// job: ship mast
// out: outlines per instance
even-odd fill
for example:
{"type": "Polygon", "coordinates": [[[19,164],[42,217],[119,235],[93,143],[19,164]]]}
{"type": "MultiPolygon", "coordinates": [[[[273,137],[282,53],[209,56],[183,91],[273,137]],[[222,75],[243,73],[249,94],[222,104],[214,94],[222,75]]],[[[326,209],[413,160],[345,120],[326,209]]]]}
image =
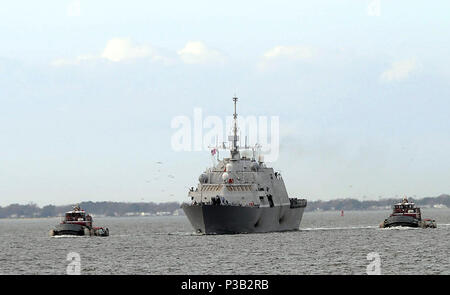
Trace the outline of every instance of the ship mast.
{"type": "Polygon", "coordinates": [[[234,105],[234,109],[233,120],[234,118],[233,127],[232,145],[231,150],[231,158],[234,160],[239,160],[240,158],[238,143],[239,138],[237,134],[238,129],[237,124],[237,112],[236,110],[237,106],[237,102],[238,98],[235,96],[234,98],[233,96],[234,105]]]}

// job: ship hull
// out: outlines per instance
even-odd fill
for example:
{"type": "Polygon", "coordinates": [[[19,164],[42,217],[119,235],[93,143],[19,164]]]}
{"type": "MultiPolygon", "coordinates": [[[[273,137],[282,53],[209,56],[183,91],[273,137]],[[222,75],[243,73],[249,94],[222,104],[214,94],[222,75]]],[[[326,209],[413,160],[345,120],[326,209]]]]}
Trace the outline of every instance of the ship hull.
{"type": "Polygon", "coordinates": [[[90,230],[85,226],[77,224],[58,224],[53,231],[53,235],[74,235],[81,236],[85,235],[85,229],[86,229],[90,230]]]}
{"type": "Polygon", "coordinates": [[[420,223],[420,220],[411,216],[391,216],[386,219],[384,223],[384,227],[395,227],[399,226],[412,227],[419,227],[420,223]]]}
{"type": "Polygon", "coordinates": [[[258,233],[280,231],[289,231],[298,230],[304,211],[304,207],[292,208],[288,205],[283,206],[265,207],[235,206],[228,206],[205,204],[194,205],[192,204],[183,204],[182,207],[191,224],[197,233],[208,234],[227,234],[250,233],[258,233]]]}

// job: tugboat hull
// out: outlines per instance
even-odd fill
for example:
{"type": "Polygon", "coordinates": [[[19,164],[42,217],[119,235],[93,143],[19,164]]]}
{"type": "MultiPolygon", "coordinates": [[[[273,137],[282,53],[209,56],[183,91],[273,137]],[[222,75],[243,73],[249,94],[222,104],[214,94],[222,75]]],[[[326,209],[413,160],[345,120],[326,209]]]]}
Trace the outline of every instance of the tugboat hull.
{"type": "Polygon", "coordinates": [[[419,225],[419,220],[416,218],[409,216],[391,216],[387,218],[385,222],[385,227],[405,226],[408,227],[418,227],[419,225]]]}
{"type": "Polygon", "coordinates": [[[304,207],[291,208],[288,204],[284,206],[266,207],[234,206],[228,206],[205,204],[196,205],[190,204],[183,204],[182,207],[191,224],[198,233],[209,234],[226,234],[249,233],[258,233],[278,231],[289,231],[298,230],[304,211],[304,207]]]}
{"type": "Polygon", "coordinates": [[[383,228],[394,227],[411,227],[432,228],[436,228],[436,222],[433,220],[428,219],[422,220],[408,216],[391,216],[383,222],[383,223],[379,226],[383,228]]]}
{"type": "Polygon", "coordinates": [[[89,227],[77,224],[58,224],[50,233],[51,236],[65,235],[86,236],[109,236],[109,229],[107,228],[98,227],[90,228],[89,227]]]}
{"type": "Polygon", "coordinates": [[[65,213],[65,217],[63,221],[50,231],[50,236],[65,235],[85,236],[83,235],[91,236],[109,236],[109,232],[108,228],[96,227],[91,226],[93,223],[92,216],[86,214],[86,212],[77,205],[72,210],[65,213]]]}
{"type": "Polygon", "coordinates": [[[85,228],[89,233],[89,229],[85,226],[77,224],[58,224],[52,232],[53,234],[51,235],[73,235],[82,236],[86,234],[85,228]]]}
{"type": "Polygon", "coordinates": [[[436,221],[429,219],[422,219],[422,216],[420,208],[415,206],[415,203],[409,202],[405,196],[401,203],[398,203],[393,206],[393,213],[379,225],[381,228],[390,227],[396,227],[400,226],[409,227],[434,228],[436,228],[436,221]]]}

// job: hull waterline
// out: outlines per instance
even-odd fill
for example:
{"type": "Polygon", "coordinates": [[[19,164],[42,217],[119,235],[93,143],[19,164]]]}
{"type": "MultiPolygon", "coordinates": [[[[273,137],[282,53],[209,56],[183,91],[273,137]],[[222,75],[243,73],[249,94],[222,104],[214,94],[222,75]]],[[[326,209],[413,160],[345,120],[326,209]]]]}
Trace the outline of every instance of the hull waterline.
{"type": "Polygon", "coordinates": [[[75,224],[58,224],[53,231],[53,235],[74,235],[81,236],[85,235],[85,229],[86,227],[81,225],[75,224]]]}
{"type": "Polygon", "coordinates": [[[304,207],[292,208],[288,205],[284,206],[266,207],[234,206],[226,206],[206,204],[192,205],[194,204],[183,204],[182,208],[194,229],[197,233],[208,234],[226,234],[249,233],[258,233],[280,231],[289,231],[298,230],[304,211],[304,207]]]}

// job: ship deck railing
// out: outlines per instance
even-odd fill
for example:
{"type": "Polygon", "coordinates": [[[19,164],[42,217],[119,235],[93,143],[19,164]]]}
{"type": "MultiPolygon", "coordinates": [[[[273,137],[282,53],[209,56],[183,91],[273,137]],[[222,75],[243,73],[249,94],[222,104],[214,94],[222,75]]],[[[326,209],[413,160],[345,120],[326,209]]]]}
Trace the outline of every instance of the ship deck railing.
{"type": "Polygon", "coordinates": [[[199,205],[197,206],[204,205],[222,206],[231,207],[257,207],[255,208],[264,207],[259,205],[261,204],[256,204],[250,205],[250,204],[232,203],[226,203],[214,204],[211,202],[193,202],[189,203],[185,202],[182,204],[189,205],[195,205],[193,206],[199,205]]]}

